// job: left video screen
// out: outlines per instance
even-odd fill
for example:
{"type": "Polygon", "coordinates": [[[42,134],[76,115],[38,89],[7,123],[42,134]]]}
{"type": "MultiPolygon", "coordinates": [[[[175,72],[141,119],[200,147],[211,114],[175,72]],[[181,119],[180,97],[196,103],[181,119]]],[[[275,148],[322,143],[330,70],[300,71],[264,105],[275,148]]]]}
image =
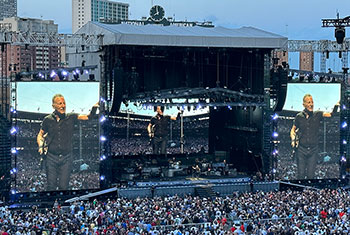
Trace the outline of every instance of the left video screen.
{"type": "Polygon", "coordinates": [[[45,191],[90,189],[99,188],[99,135],[100,129],[98,120],[99,82],[16,82],[16,100],[12,101],[17,113],[15,122],[17,127],[16,144],[17,154],[16,163],[17,169],[16,186],[18,192],[36,192],[45,191]]]}

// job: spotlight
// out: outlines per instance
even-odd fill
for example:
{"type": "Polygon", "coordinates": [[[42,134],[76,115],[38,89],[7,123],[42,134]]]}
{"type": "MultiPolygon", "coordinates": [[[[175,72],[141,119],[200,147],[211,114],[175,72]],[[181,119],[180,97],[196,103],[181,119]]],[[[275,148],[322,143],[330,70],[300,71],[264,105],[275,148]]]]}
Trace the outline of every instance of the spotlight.
{"type": "Polygon", "coordinates": [[[345,36],[345,28],[343,27],[337,27],[335,30],[335,37],[338,44],[342,44],[344,40],[345,36]]]}
{"type": "Polygon", "coordinates": [[[99,120],[100,122],[101,123],[102,123],[107,120],[105,116],[103,115],[102,115],[99,120]]]}
{"type": "Polygon", "coordinates": [[[100,97],[100,101],[103,103],[107,101],[102,97],[100,97]]]}
{"type": "Polygon", "coordinates": [[[12,195],[16,194],[16,190],[14,189],[12,189],[11,192],[11,194],[14,194],[12,195]]]}
{"type": "Polygon", "coordinates": [[[79,73],[78,73],[75,71],[73,71],[73,76],[74,80],[78,81],[79,79],[79,73]]]}
{"type": "Polygon", "coordinates": [[[100,157],[100,161],[102,161],[106,159],[106,157],[107,156],[103,155],[100,157]]]}
{"type": "Polygon", "coordinates": [[[11,136],[12,135],[15,135],[17,133],[17,129],[18,128],[12,127],[10,131],[11,136]]]}
{"type": "Polygon", "coordinates": [[[57,75],[57,74],[53,69],[50,74],[50,78],[52,78],[52,79],[56,77],[57,75]]]}
{"type": "Polygon", "coordinates": [[[277,120],[279,116],[277,116],[279,115],[275,113],[272,117],[272,120],[277,120]]]}
{"type": "Polygon", "coordinates": [[[342,162],[346,162],[347,161],[345,156],[342,156],[340,160],[342,162]]]}
{"type": "Polygon", "coordinates": [[[105,180],[105,176],[103,175],[101,175],[100,178],[101,181],[105,180]]]}
{"type": "Polygon", "coordinates": [[[277,138],[279,136],[277,132],[273,132],[272,135],[272,137],[277,138]]]}
{"type": "Polygon", "coordinates": [[[347,144],[347,141],[345,139],[341,142],[345,145],[347,144]]]}
{"type": "Polygon", "coordinates": [[[272,153],[273,155],[277,155],[278,154],[278,150],[276,149],[274,149],[272,153]]]}
{"type": "Polygon", "coordinates": [[[12,149],[11,147],[11,153],[13,154],[17,154],[17,150],[14,146],[12,149]]]}
{"type": "Polygon", "coordinates": [[[343,129],[347,127],[347,122],[345,120],[341,125],[341,126],[343,129]]]}
{"type": "Polygon", "coordinates": [[[10,174],[12,175],[17,173],[17,169],[15,168],[14,168],[10,170],[10,174]]]}
{"type": "Polygon", "coordinates": [[[65,80],[69,73],[65,70],[60,70],[62,71],[59,71],[58,75],[60,80],[65,80]]]}
{"type": "Polygon", "coordinates": [[[108,139],[104,136],[100,136],[100,141],[103,142],[107,140],[108,139]]]}
{"type": "Polygon", "coordinates": [[[10,109],[11,114],[12,113],[16,113],[16,111],[12,106],[10,109]]]}
{"type": "Polygon", "coordinates": [[[346,110],[346,105],[343,104],[342,107],[343,110],[346,110]]]}
{"type": "Polygon", "coordinates": [[[229,105],[226,107],[230,110],[232,110],[232,107],[229,105]]]}

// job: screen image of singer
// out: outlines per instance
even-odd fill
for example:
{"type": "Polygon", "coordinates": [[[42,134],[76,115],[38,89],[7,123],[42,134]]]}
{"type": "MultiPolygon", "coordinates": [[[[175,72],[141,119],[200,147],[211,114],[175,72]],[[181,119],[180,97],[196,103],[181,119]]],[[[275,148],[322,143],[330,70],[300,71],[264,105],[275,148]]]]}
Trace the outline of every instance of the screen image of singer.
{"type": "Polygon", "coordinates": [[[99,82],[30,82],[17,82],[16,97],[12,106],[16,108],[16,119],[18,130],[16,137],[17,159],[17,169],[16,186],[18,192],[34,192],[58,190],[74,190],[99,188],[99,132],[100,128],[98,120],[98,108],[96,115],[89,115],[92,108],[99,100],[99,82]],[[50,167],[59,170],[63,170],[68,177],[68,182],[65,187],[58,171],[58,180],[57,186],[52,180],[49,180],[48,166],[49,158],[52,154],[56,154],[57,159],[61,159],[62,163],[70,163],[67,169],[56,168],[51,162],[50,167]],[[39,154],[38,134],[43,128],[46,134],[43,148],[45,153],[39,154]],[[65,114],[59,116],[55,108],[64,110],[62,107],[63,99],[65,100],[65,114]],[[55,122],[49,122],[43,127],[43,120],[46,118],[55,122]],[[61,147],[61,136],[71,143],[63,142],[61,147]],[[53,96],[60,94],[64,97],[58,96],[53,101],[53,96]],[[83,115],[89,120],[80,120],[83,115]],[[54,128],[62,128],[61,132],[57,129],[53,132],[54,128]],[[70,118],[64,125],[61,123],[70,118]]]}
{"type": "Polygon", "coordinates": [[[339,163],[340,157],[339,153],[340,125],[340,107],[336,106],[341,98],[341,84],[335,83],[289,83],[287,89],[287,95],[285,104],[282,111],[278,115],[278,131],[279,137],[277,163],[277,174],[279,179],[286,180],[322,179],[331,178],[339,178],[339,163]],[[292,141],[291,134],[291,130],[295,126],[295,137],[292,141]]]}
{"type": "MultiPolygon", "coordinates": [[[[113,137],[111,151],[115,156],[147,155],[154,154],[154,139],[157,139],[158,131],[164,134],[166,143],[165,150],[166,154],[181,154],[181,127],[183,131],[183,153],[189,154],[192,153],[208,153],[209,110],[209,108],[199,106],[195,100],[189,100],[190,105],[175,107],[168,104],[160,107],[164,108],[163,112],[163,116],[168,116],[169,120],[162,127],[153,121],[158,117],[157,106],[130,103],[121,105],[120,112],[112,120],[112,129],[110,132],[113,137]],[[154,136],[149,134],[154,130],[154,136]],[[181,115],[183,116],[182,122],[181,115]]],[[[171,101],[177,103],[181,102],[181,99],[171,101]]],[[[161,151],[156,153],[162,154],[161,151]]]]}

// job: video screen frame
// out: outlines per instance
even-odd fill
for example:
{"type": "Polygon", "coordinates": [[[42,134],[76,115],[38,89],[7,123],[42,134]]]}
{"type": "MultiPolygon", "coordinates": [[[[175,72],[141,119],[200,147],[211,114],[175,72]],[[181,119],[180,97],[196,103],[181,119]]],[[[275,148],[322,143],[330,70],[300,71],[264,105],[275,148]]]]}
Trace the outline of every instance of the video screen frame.
{"type": "MultiPolygon", "coordinates": [[[[11,82],[12,92],[15,93],[12,100],[11,109],[15,111],[13,115],[12,121],[17,131],[16,136],[16,140],[13,147],[16,151],[15,158],[13,158],[13,164],[17,169],[15,187],[17,192],[33,192],[65,190],[96,189],[100,187],[100,172],[99,168],[100,146],[99,138],[100,134],[100,127],[98,119],[99,113],[98,107],[95,115],[89,116],[93,106],[99,103],[100,95],[100,82],[83,81],[76,82],[66,81],[55,82],[47,81],[41,82],[27,81],[11,82]],[[40,154],[37,140],[39,131],[44,118],[55,113],[53,96],[57,94],[62,94],[66,104],[66,116],[61,118],[64,122],[68,117],[73,119],[72,144],[71,155],[69,163],[71,170],[68,170],[69,180],[69,184],[63,182],[59,176],[57,181],[49,187],[47,183],[48,182],[47,159],[49,155],[40,154]],[[80,118],[88,116],[88,120],[80,120],[80,118]],[[68,113],[76,113],[70,117],[68,113]]],[[[64,155],[64,153],[57,153],[57,155],[64,155]]],[[[55,135],[51,138],[55,140],[55,135]]],[[[57,98],[55,102],[61,99],[57,98]]],[[[68,125],[71,127],[72,123],[68,125]]]]}

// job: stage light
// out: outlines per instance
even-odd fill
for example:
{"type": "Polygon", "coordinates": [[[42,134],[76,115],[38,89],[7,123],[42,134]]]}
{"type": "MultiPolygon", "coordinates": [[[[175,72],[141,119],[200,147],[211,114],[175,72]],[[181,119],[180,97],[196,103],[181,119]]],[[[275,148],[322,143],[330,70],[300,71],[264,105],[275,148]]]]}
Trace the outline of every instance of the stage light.
{"type": "Polygon", "coordinates": [[[53,69],[50,74],[50,78],[53,78],[57,76],[57,74],[53,69]]]}
{"type": "Polygon", "coordinates": [[[79,79],[79,73],[78,73],[75,71],[73,71],[73,76],[74,80],[78,81],[79,79]]]}
{"type": "Polygon", "coordinates": [[[345,120],[341,125],[341,126],[343,129],[347,127],[347,122],[345,120]]]}
{"type": "Polygon", "coordinates": [[[230,110],[232,110],[232,107],[229,105],[226,107],[230,110]]]}
{"type": "Polygon", "coordinates": [[[341,157],[340,161],[344,163],[345,162],[347,161],[345,156],[341,156],[341,157]]]}
{"type": "Polygon", "coordinates": [[[342,44],[344,42],[345,34],[345,28],[343,27],[337,27],[335,30],[335,37],[338,44],[342,44]]]}
{"type": "Polygon", "coordinates": [[[277,138],[279,136],[277,132],[276,131],[272,133],[272,137],[277,138]]]}
{"type": "Polygon", "coordinates": [[[12,195],[16,194],[16,190],[14,189],[12,189],[11,192],[11,194],[14,194],[12,195]]]}
{"type": "Polygon", "coordinates": [[[278,171],[274,168],[272,170],[273,175],[274,174],[278,171]]]}
{"type": "Polygon", "coordinates": [[[12,106],[10,109],[11,114],[12,113],[16,113],[16,111],[12,106]]]}
{"type": "Polygon", "coordinates": [[[100,136],[100,141],[103,142],[107,140],[108,139],[104,136],[100,136]]]}
{"type": "Polygon", "coordinates": [[[102,115],[99,120],[100,122],[101,123],[102,123],[107,120],[105,116],[103,115],[102,115]]]}
{"type": "Polygon", "coordinates": [[[14,146],[12,149],[11,147],[11,153],[13,154],[17,154],[17,150],[14,146]]]}
{"type": "Polygon", "coordinates": [[[279,115],[275,113],[272,117],[272,120],[277,120],[279,116],[277,116],[279,115]]]}
{"type": "Polygon", "coordinates": [[[12,175],[17,173],[17,169],[15,168],[14,168],[10,170],[10,174],[12,175]]]}
{"type": "Polygon", "coordinates": [[[17,128],[16,127],[12,127],[10,131],[11,136],[12,135],[15,135],[17,132],[17,128]]]}
{"type": "Polygon", "coordinates": [[[61,74],[66,77],[68,74],[68,73],[66,70],[62,70],[61,74]]]}
{"type": "Polygon", "coordinates": [[[84,74],[89,74],[89,71],[88,70],[84,70],[84,74]]]}
{"type": "Polygon", "coordinates": [[[345,139],[341,142],[345,145],[347,144],[347,141],[345,139]]]}
{"type": "Polygon", "coordinates": [[[102,97],[100,97],[100,101],[103,103],[107,101],[102,97]]]}
{"type": "Polygon", "coordinates": [[[106,159],[106,157],[107,156],[103,155],[100,157],[100,161],[102,161],[106,159]]]}
{"type": "Polygon", "coordinates": [[[101,181],[105,180],[105,176],[103,175],[101,175],[100,178],[101,181]]]}
{"type": "Polygon", "coordinates": [[[346,110],[346,105],[343,104],[342,107],[343,110],[346,110]]]}
{"type": "Polygon", "coordinates": [[[273,155],[277,155],[278,154],[278,150],[276,149],[274,149],[272,153],[273,155]]]}

